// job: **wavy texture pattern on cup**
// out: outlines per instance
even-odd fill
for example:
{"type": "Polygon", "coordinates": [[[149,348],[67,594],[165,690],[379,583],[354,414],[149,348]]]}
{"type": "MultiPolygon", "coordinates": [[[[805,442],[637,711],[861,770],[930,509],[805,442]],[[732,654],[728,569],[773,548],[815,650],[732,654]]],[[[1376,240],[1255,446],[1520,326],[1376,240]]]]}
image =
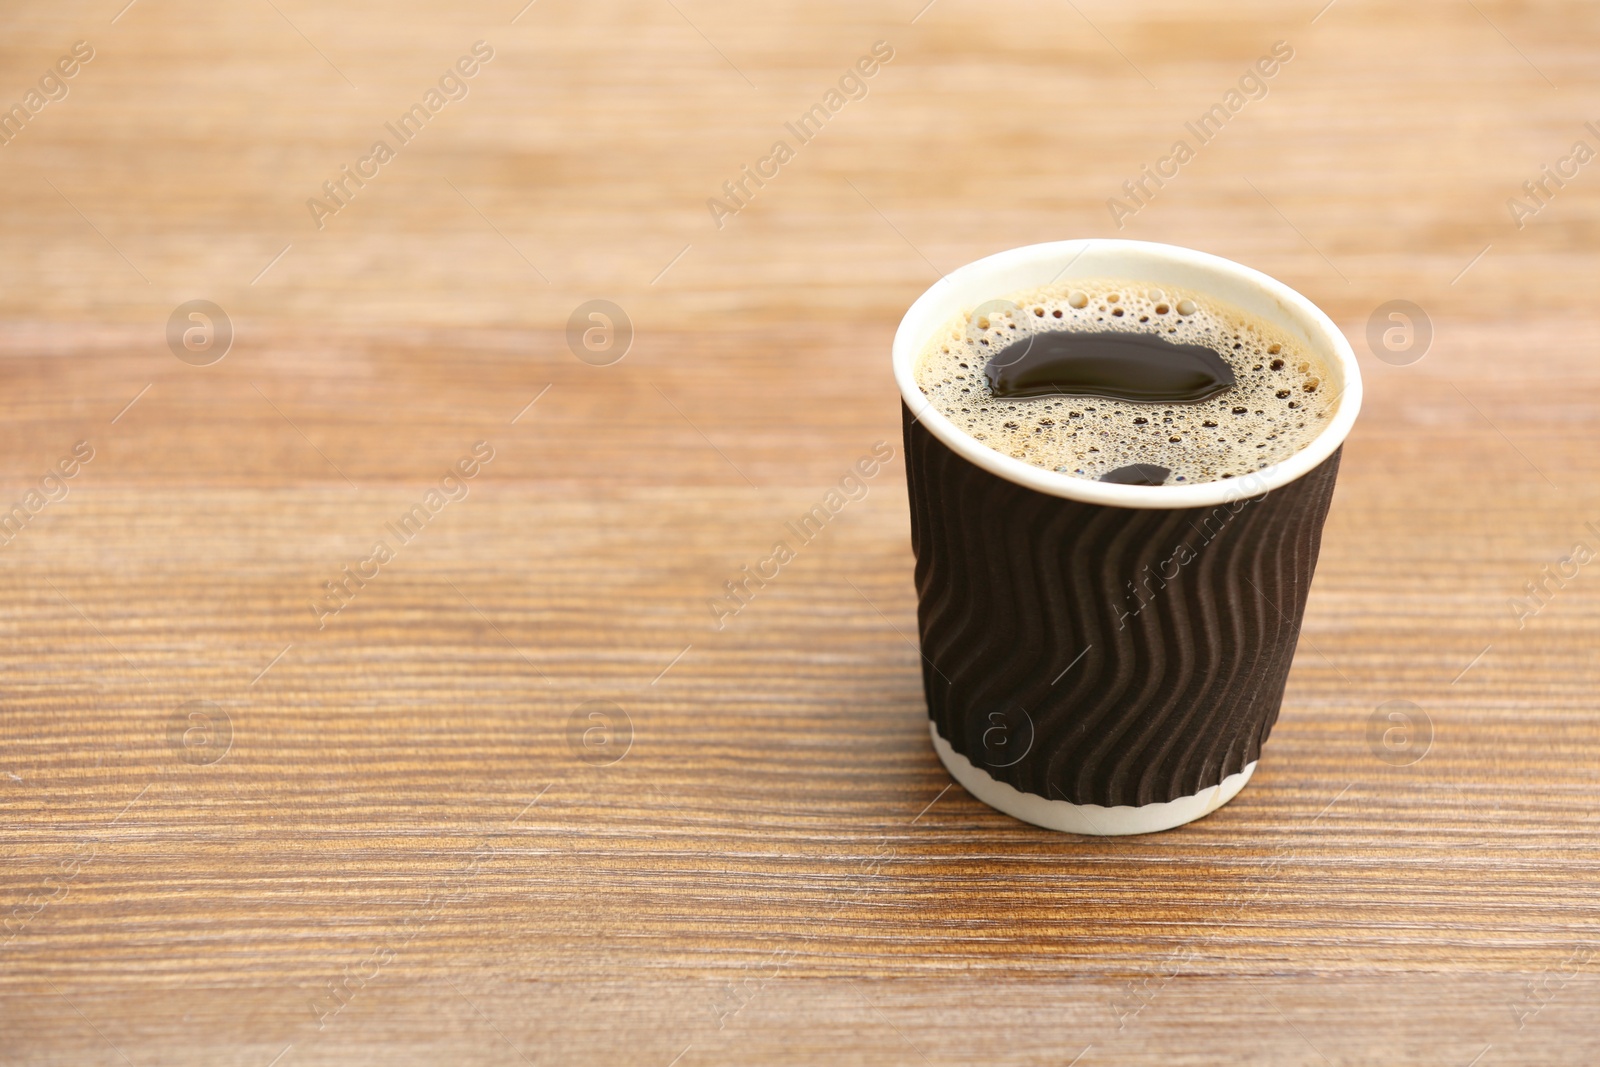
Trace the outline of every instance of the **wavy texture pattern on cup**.
{"type": "Polygon", "coordinates": [[[1306,474],[1259,497],[1199,508],[1158,509],[1106,506],[1040,493],[977,467],[942,442],[903,409],[924,682],[930,715],[940,735],[975,765],[1023,792],[1079,804],[1140,805],[1170,801],[1218,784],[1255,760],[1276,718],[1297,639],[1339,461],[1338,450],[1306,474]],[[1178,545],[1188,544],[1194,556],[1178,565],[1178,545]]]}

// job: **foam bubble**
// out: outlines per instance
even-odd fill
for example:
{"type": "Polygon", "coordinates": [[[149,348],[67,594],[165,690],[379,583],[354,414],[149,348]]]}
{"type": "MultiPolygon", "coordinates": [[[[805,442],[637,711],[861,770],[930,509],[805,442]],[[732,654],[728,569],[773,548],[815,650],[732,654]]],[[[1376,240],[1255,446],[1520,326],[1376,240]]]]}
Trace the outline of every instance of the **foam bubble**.
{"type": "Polygon", "coordinates": [[[1172,471],[1166,484],[1205,482],[1241,476],[1283,462],[1311,442],[1331,420],[1338,407],[1323,360],[1274,325],[1203,294],[1122,279],[1076,280],[990,301],[951,320],[928,344],[915,369],[918,386],[931,403],[959,428],[988,447],[1041,468],[1091,480],[1131,464],[1155,464],[1172,471]],[[1146,332],[1160,334],[1175,342],[1203,344],[1221,354],[1234,371],[1237,385],[1217,396],[1197,403],[1157,404],[1064,395],[1002,400],[991,395],[983,370],[991,355],[1029,334],[1055,330],[1146,332]]]}

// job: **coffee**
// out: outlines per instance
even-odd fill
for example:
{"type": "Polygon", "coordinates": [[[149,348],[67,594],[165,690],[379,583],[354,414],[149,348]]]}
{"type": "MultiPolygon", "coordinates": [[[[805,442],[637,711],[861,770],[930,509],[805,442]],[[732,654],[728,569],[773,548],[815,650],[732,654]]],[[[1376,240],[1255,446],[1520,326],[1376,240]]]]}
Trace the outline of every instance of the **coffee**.
{"type": "Polygon", "coordinates": [[[1187,403],[1206,399],[1237,384],[1231,368],[1219,354],[1202,344],[1177,344],[1157,334],[1112,331],[1087,333],[1063,330],[1027,333],[990,358],[985,370],[992,396],[1011,399],[1051,395],[1093,396],[1150,403],[1187,403]]]}
{"type": "Polygon", "coordinates": [[[935,334],[916,365],[917,386],[934,408],[983,445],[1041,468],[1082,478],[1135,485],[1190,484],[1239,477],[1284,461],[1310,443],[1332,421],[1339,405],[1323,361],[1279,327],[1204,294],[1121,279],[1073,280],[994,300],[955,318],[935,334]]]}

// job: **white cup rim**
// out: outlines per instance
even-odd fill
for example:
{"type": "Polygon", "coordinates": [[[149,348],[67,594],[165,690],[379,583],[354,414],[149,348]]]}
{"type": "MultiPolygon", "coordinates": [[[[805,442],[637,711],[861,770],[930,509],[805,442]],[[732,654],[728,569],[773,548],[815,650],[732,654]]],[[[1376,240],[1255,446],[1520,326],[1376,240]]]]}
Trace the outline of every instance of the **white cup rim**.
{"type": "Polygon", "coordinates": [[[1362,383],[1358,364],[1349,343],[1328,316],[1306,297],[1262,272],[1212,254],[1163,243],[1097,238],[1042,243],[999,252],[956,269],[925,291],[907,311],[896,332],[892,350],[893,371],[902,398],[914,417],[945,445],[978,467],[1016,484],[1054,496],[1095,504],[1146,509],[1205,507],[1257,496],[1288,484],[1319,466],[1345,441],[1362,404],[1362,383]],[[1280,463],[1241,478],[1181,485],[1139,486],[1093,481],[1041,468],[995,451],[958,428],[923,396],[915,380],[915,364],[930,340],[952,317],[987,301],[1061,280],[1081,277],[1131,279],[1203,292],[1265,319],[1306,343],[1329,366],[1330,385],[1341,390],[1338,409],[1329,424],[1301,450],[1280,463]]]}

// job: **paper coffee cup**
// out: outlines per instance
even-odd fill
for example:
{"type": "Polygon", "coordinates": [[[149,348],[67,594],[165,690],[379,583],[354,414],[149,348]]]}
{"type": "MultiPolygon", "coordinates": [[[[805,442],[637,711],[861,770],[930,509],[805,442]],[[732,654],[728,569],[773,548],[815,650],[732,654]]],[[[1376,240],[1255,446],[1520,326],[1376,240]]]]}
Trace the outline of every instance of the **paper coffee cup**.
{"type": "Polygon", "coordinates": [[[1087,834],[1135,834],[1167,829],[1198,819],[1231,800],[1250,779],[1282,701],[1344,441],[1359,411],[1363,392],[1354,353],[1331,320],[1304,296],[1258,271],[1209,254],[1162,244],[1098,239],[1041,244],[1010,250],[961,267],[931,287],[908,310],[893,341],[893,371],[901,391],[924,683],[933,745],[950,773],[973,795],[996,809],[1041,827],[1087,834]],[[1093,481],[1043,469],[993,450],[965,433],[928,403],[916,383],[916,363],[931,339],[956,316],[992,300],[1072,278],[1130,280],[1206,294],[1275,325],[1321,358],[1339,400],[1330,423],[1286,461],[1242,478],[1146,487],[1093,481]],[[1129,583],[1147,592],[1130,611],[1129,583]]]}

